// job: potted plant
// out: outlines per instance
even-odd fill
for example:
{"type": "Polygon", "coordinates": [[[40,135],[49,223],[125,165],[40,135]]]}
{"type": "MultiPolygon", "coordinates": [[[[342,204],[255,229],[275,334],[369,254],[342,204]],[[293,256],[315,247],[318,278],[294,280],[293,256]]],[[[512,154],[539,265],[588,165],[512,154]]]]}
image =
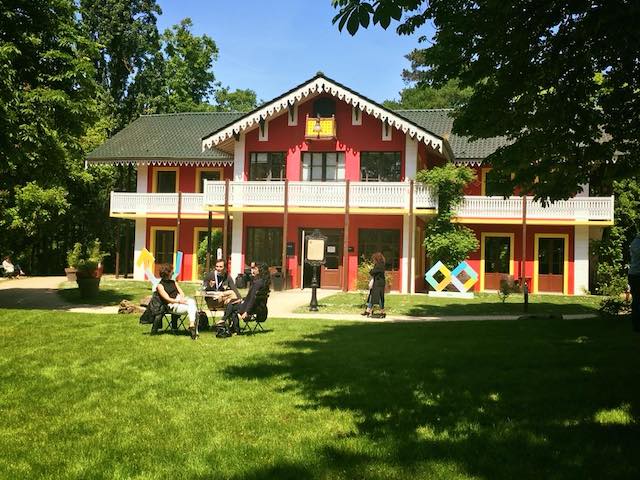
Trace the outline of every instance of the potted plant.
{"type": "Polygon", "coordinates": [[[101,250],[101,244],[99,240],[95,239],[84,246],[79,242],[75,244],[71,252],[69,252],[68,258],[70,267],[75,270],[76,281],[80,290],[81,297],[92,297],[98,294],[100,281],[103,271],[102,261],[108,254],[101,250]]]}
{"type": "Polygon", "coordinates": [[[73,249],[68,252],[67,257],[67,261],[68,267],[64,269],[65,273],[67,277],[67,281],[72,282],[76,282],[76,270],[75,265],[77,265],[81,255],[82,249],[82,243],[76,243],[73,248],[73,249]]]}

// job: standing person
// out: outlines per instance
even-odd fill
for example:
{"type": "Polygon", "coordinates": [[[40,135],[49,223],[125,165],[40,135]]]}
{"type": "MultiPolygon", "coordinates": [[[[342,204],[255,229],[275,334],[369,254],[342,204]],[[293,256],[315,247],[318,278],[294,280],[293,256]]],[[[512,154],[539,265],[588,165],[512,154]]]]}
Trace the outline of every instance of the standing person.
{"type": "Polygon", "coordinates": [[[373,306],[377,304],[380,306],[380,318],[385,318],[386,316],[384,305],[384,293],[386,285],[385,274],[385,266],[386,260],[381,252],[377,252],[372,255],[372,261],[374,266],[369,273],[372,279],[372,286],[370,291],[366,310],[361,314],[368,317],[373,313],[373,306]]]}
{"type": "Polygon", "coordinates": [[[252,313],[254,307],[256,302],[256,298],[259,294],[263,294],[269,291],[270,287],[270,274],[268,265],[264,263],[258,267],[252,262],[251,272],[252,280],[250,288],[244,300],[238,303],[231,303],[227,305],[223,319],[227,322],[232,322],[231,329],[236,333],[240,333],[238,314],[243,320],[252,313]]]}
{"type": "Polygon", "coordinates": [[[628,277],[632,298],[632,320],[633,330],[636,332],[640,332],[640,232],[638,232],[635,238],[630,245],[630,262],[629,266],[628,277]]]}
{"type": "Polygon", "coordinates": [[[18,279],[20,275],[25,275],[19,265],[14,265],[11,260],[11,257],[8,255],[3,258],[2,266],[4,270],[6,276],[11,277],[18,277],[18,279]]]}
{"type": "Polygon", "coordinates": [[[195,300],[186,296],[176,281],[172,279],[173,268],[171,264],[162,264],[159,271],[161,279],[157,287],[157,291],[162,300],[168,307],[171,313],[181,315],[187,312],[189,321],[189,331],[193,340],[197,336],[195,327],[197,308],[195,300]]]}
{"type": "Polygon", "coordinates": [[[242,298],[233,280],[226,271],[225,266],[225,261],[222,259],[218,259],[215,264],[215,269],[206,276],[203,283],[203,287],[206,292],[217,292],[216,298],[206,297],[206,302],[210,309],[217,309],[242,298]]]}

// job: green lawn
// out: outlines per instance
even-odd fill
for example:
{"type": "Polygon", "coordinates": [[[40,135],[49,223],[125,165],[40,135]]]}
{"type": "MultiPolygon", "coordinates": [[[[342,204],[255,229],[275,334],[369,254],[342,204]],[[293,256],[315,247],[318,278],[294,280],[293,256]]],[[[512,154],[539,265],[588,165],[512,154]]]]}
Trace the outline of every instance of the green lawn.
{"type": "MultiPolygon", "coordinates": [[[[143,298],[151,294],[151,283],[148,281],[139,281],[120,279],[116,279],[111,276],[103,276],[100,283],[100,292],[95,298],[84,298],[80,297],[80,293],[76,282],[63,282],[59,287],[58,294],[65,300],[71,303],[97,305],[117,305],[123,300],[128,300],[137,303],[143,298]]],[[[180,285],[183,289],[186,295],[192,296],[196,290],[200,288],[200,282],[180,282],[180,285]]]]}
{"type": "MultiPolygon", "coordinates": [[[[509,295],[504,305],[497,294],[478,294],[472,299],[463,299],[430,297],[425,294],[410,295],[386,294],[385,299],[385,310],[389,313],[401,315],[418,316],[484,315],[523,315],[523,295],[509,295]]],[[[599,304],[602,297],[592,296],[529,295],[529,314],[559,315],[564,314],[597,313],[599,304]]],[[[321,313],[347,313],[351,314],[363,312],[367,296],[363,293],[340,293],[319,300],[321,313]]],[[[302,306],[295,311],[300,313],[308,312],[308,306],[302,306]]]]}
{"type": "Polygon", "coordinates": [[[207,332],[195,343],[185,335],[148,336],[149,326],[139,326],[137,316],[75,314],[46,311],[0,310],[0,478],[150,478],[313,479],[338,478],[531,479],[640,478],[640,369],[640,336],[632,335],[626,321],[612,320],[473,322],[407,324],[376,324],[306,320],[268,320],[268,333],[219,340],[207,332]]]}

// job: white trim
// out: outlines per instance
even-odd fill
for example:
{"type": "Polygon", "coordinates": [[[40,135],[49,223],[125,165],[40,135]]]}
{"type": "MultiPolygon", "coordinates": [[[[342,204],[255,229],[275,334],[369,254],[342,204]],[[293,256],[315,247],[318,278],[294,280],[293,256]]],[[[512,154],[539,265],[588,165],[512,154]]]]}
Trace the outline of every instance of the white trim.
{"type": "Polygon", "coordinates": [[[234,144],[234,159],[233,164],[234,168],[233,175],[233,181],[244,181],[245,154],[245,134],[241,133],[238,140],[234,144]]]}
{"type": "Polygon", "coordinates": [[[158,166],[229,166],[233,165],[233,159],[205,160],[164,159],[114,159],[94,160],[88,159],[87,162],[91,164],[120,165],[140,165],[147,166],[151,165],[158,166]]]}
{"type": "Polygon", "coordinates": [[[136,193],[147,193],[148,177],[148,165],[138,165],[137,170],[137,180],[136,193]]]}
{"type": "Polygon", "coordinates": [[[243,212],[234,212],[232,224],[231,258],[231,270],[230,272],[234,277],[244,272],[242,258],[243,236],[243,212]]]}
{"type": "Polygon", "coordinates": [[[406,135],[405,140],[405,156],[404,160],[405,164],[405,181],[415,179],[417,171],[418,159],[418,144],[415,139],[413,139],[406,135]]]}
{"type": "Polygon", "coordinates": [[[410,227],[411,223],[409,215],[403,215],[402,249],[401,258],[401,269],[402,273],[401,278],[401,293],[405,294],[409,293],[408,282],[409,259],[409,253],[411,248],[410,241],[410,227]]]}
{"type": "Polygon", "coordinates": [[[298,124],[298,103],[293,104],[295,105],[289,105],[290,110],[287,115],[288,121],[288,126],[297,126],[298,124]],[[291,114],[291,113],[293,113],[293,119],[291,114]]]}
{"type": "Polygon", "coordinates": [[[588,291],[589,285],[589,226],[575,225],[574,244],[574,295],[581,295],[588,291]]]}
{"type": "Polygon", "coordinates": [[[269,128],[269,121],[267,120],[261,120],[258,131],[259,133],[258,137],[258,141],[263,142],[265,142],[269,140],[269,134],[268,136],[269,128]]]}
{"type": "Polygon", "coordinates": [[[137,218],[135,221],[135,229],[134,252],[134,279],[145,281],[144,265],[138,265],[137,261],[143,248],[145,248],[146,238],[146,230],[147,222],[146,218],[137,218]]]}
{"type": "Polygon", "coordinates": [[[363,116],[362,112],[358,107],[352,106],[352,125],[357,126],[363,125],[362,124],[362,116],[363,116]]]}
{"type": "Polygon", "coordinates": [[[392,139],[392,129],[391,125],[384,121],[382,121],[382,141],[391,141],[392,139]]]}
{"type": "Polygon", "coordinates": [[[326,92],[339,99],[384,122],[423,143],[444,155],[449,155],[444,151],[443,139],[372,102],[338,85],[325,77],[320,76],[314,78],[288,94],[267,104],[261,108],[239,119],[228,126],[204,138],[202,142],[203,151],[208,148],[213,148],[231,137],[258,125],[260,120],[266,120],[281,113],[292,105],[311,95],[319,94],[326,92]]]}

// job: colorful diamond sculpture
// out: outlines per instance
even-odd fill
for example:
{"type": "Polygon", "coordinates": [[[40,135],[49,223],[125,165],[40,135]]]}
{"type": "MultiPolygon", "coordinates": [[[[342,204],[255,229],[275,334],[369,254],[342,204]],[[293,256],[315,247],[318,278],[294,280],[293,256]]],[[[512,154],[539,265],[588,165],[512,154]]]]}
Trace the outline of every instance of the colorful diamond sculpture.
{"type": "Polygon", "coordinates": [[[451,279],[451,271],[440,261],[439,261],[434,265],[426,272],[425,276],[425,280],[437,291],[441,291],[450,283],[451,279]],[[438,283],[434,276],[438,272],[443,273],[444,278],[438,283]]]}
{"type": "Polygon", "coordinates": [[[451,273],[451,283],[461,292],[465,292],[469,290],[478,280],[478,276],[476,271],[472,267],[468,265],[466,261],[462,261],[451,273]],[[464,272],[470,277],[463,284],[457,276],[464,272]]]}

